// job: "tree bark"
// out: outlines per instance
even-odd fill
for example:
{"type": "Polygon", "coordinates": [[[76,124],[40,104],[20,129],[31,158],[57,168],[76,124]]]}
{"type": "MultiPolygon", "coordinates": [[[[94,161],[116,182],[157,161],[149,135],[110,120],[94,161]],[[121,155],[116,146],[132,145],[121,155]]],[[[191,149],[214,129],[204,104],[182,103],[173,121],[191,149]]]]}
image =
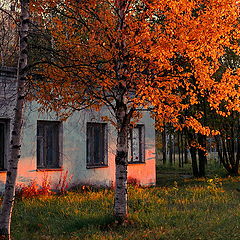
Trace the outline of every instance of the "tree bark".
{"type": "Polygon", "coordinates": [[[237,135],[236,144],[237,144],[236,149],[237,153],[236,151],[236,161],[234,167],[236,176],[237,175],[239,175],[239,167],[240,153],[240,143],[239,138],[237,135]]]}
{"type": "Polygon", "coordinates": [[[121,102],[117,102],[116,107],[116,117],[118,125],[117,130],[117,145],[115,161],[116,167],[116,179],[115,194],[114,211],[114,215],[116,219],[121,223],[126,219],[128,214],[127,203],[127,176],[128,154],[128,139],[129,127],[130,121],[129,121],[131,113],[127,113],[127,108],[126,104],[122,101],[121,102]]]}
{"type": "Polygon", "coordinates": [[[192,165],[193,175],[195,177],[199,177],[199,173],[197,161],[197,156],[196,154],[197,152],[195,147],[190,146],[190,153],[192,161],[192,165]]]}
{"type": "Polygon", "coordinates": [[[117,142],[116,156],[115,160],[116,168],[116,177],[115,196],[114,213],[115,217],[118,221],[123,222],[127,217],[128,212],[127,207],[127,163],[128,153],[127,134],[128,136],[126,127],[124,127],[118,131],[117,142]]]}
{"type": "Polygon", "coordinates": [[[227,161],[226,156],[224,153],[224,152],[221,139],[223,137],[219,135],[218,135],[216,136],[215,137],[216,145],[218,154],[220,161],[221,165],[222,163],[223,165],[228,172],[231,173],[231,167],[227,161]]]}
{"type": "Polygon", "coordinates": [[[181,133],[181,148],[180,149],[182,158],[180,159],[182,159],[181,164],[182,168],[184,165],[184,149],[183,136],[182,131],[181,133]]]}
{"type": "Polygon", "coordinates": [[[181,166],[181,155],[180,142],[180,134],[178,131],[177,135],[177,139],[178,151],[178,156],[179,164],[178,164],[180,168],[181,166]]]}
{"type": "Polygon", "coordinates": [[[185,134],[184,137],[185,135],[184,140],[184,163],[187,164],[188,164],[188,149],[187,138],[185,134]]]}
{"type": "Polygon", "coordinates": [[[164,124],[162,134],[162,155],[163,163],[165,166],[167,157],[166,150],[166,127],[164,124]]]}
{"type": "Polygon", "coordinates": [[[15,194],[15,187],[17,175],[18,161],[20,157],[21,137],[24,110],[25,94],[26,70],[28,57],[27,50],[27,41],[29,25],[29,0],[21,0],[21,24],[19,33],[20,45],[19,63],[18,67],[17,86],[17,97],[16,101],[15,114],[13,122],[13,130],[11,136],[11,149],[10,158],[8,162],[8,168],[3,202],[2,204],[0,216],[0,235],[2,239],[11,239],[10,230],[12,211],[14,202],[15,194]]]}
{"type": "Polygon", "coordinates": [[[173,163],[175,166],[176,158],[176,154],[175,141],[175,134],[171,135],[173,136],[173,151],[172,149],[173,153],[173,163]]]}
{"type": "Polygon", "coordinates": [[[195,146],[192,146],[196,143],[195,134],[193,133],[188,132],[188,135],[189,149],[192,161],[192,165],[193,175],[195,177],[199,177],[199,171],[197,161],[197,151],[195,146]]]}
{"type": "Polygon", "coordinates": [[[205,168],[207,160],[206,153],[206,136],[202,135],[203,134],[198,134],[198,141],[202,148],[205,148],[205,152],[203,149],[198,149],[199,163],[199,177],[205,177],[205,168]]]}
{"type": "Polygon", "coordinates": [[[173,163],[173,146],[172,139],[172,135],[170,132],[169,137],[169,164],[172,165],[173,163]]]}
{"type": "Polygon", "coordinates": [[[115,69],[117,78],[119,82],[116,89],[116,100],[115,115],[117,122],[117,144],[115,161],[116,171],[115,201],[114,202],[114,215],[116,219],[121,224],[126,219],[128,214],[127,205],[127,176],[128,154],[128,137],[130,121],[132,114],[131,109],[128,113],[128,107],[125,98],[126,89],[125,85],[126,77],[125,75],[126,71],[124,64],[125,57],[127,52],[126,48],[126,44],[124,39],[125,22],[125,18],[128,1],[126,0],[115,0],[115,4],[117,12],[118,18],[118,31],[122,32],[122,37],[119,41],[118,46],[119,52],[117,61],[115,69]]]}
{"type": "Polygon", "coordinates": [[[239,169],[240,153],[240,142],[239,135],[240,127],[239,120],[238,120],[237,124],[237,128],[236,143],[236,158],[235,167],[234,167],[236,170],[236,175],[239,175],[239,169]]]}

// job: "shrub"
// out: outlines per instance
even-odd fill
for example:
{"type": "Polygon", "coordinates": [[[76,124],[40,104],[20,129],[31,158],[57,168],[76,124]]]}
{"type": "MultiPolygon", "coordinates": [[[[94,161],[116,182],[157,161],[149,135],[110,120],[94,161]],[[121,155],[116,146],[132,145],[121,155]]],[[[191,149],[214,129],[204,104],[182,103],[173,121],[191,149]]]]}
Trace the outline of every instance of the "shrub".
{"type": "Polygon", "coordinates": [[[128,185],[139,187],[140,185],[140,181],[138,179],[130,177],[128,177],[127,181],[128,185]]]}
{"type": "Polygon", "coordinates": [[[64,194],[66,194],[67,190],[69,187],[69,185],[72,179],[72,175],[70,176],[68,176],[68,169],[65,173],[61,172],[61,174],[59,178],[59,180],[56,186],[55,187],[57,193],[61,195],[64,194]]]}
{"type": "Polygon", "coordinates": [[[36,180],[32,180],[27,184],[17,184],[16,189],[16,197],[25,198],[35,197],[41,195],[47,196],[53,194],[53,190],[52,192],[50,185],[50,182],[47,175],[45,176],[44,176],[42,181],[40,185],[39,184],[38,185],[36,180]]]}
{"type": "Polygon", "coordinates": [[[66,194],[70,182],[72,178],[72,176],[68,177],[68,171],[64,172],[66,173],[61,172],[58,182],[55,187],[55,190],[51,189],[51,182],[48,176],[49,175],[44,175],[44,176],[41,183],[39,184],[38,185],[36,180],[32,180],[27,184],[17,184],[16,189],[16,196],[22,198],[26,198],[35,197],[40,195],[43,196],[47,196],[52,195],[57,193],[58,194],[63,195],[61,194],[66,194]]]}

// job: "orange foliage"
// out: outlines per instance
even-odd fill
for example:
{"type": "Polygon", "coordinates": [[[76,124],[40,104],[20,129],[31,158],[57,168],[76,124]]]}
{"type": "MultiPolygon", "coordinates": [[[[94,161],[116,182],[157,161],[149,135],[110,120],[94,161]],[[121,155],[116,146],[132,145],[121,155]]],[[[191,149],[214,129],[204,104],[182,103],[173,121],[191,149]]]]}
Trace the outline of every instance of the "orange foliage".
{"type": "Polygon", "coordinates": [[[240,111],[239,71],[227,70],[220,80],[213,77],[220,65],[219,59],[224,55],[226,48],[230,49],[238,54],[240,50],[238,46],[239,30],[239,9],[235,0],[168,0],[164,1],[154,0],[131,1],[95,0],[78,1],[74,0],[34,0],[31,10],[38,13],[38,18],[48,30],[52,39],[52,46],[55,51],[50,63],[50,59],[42,59],[48,64],[43,64],[39,70],[46,80],[37,82],[34,87],[39,90],[34,98],[50,110],[60,111],[64,110],[69,111],[85,107],[94,106],[98,111],[103,104],[114,108],[116,104],[116,93],[120,85],[124,90],[123,94],[130,109],[140,109],[151,108],[160,127],[163,122],[170,122],[179,129],[186,126],[206,135],[219,133],[199,123],[200,115],[184,117],[185,111],[191,106],[199,104],[199,98],[204,98],[221,116],[228,116],[231,111],[240,111]],[[224,102],[224,110],[218,107],[224,102]],[[119,15],[119,5],[123,6],[119,15]]]}

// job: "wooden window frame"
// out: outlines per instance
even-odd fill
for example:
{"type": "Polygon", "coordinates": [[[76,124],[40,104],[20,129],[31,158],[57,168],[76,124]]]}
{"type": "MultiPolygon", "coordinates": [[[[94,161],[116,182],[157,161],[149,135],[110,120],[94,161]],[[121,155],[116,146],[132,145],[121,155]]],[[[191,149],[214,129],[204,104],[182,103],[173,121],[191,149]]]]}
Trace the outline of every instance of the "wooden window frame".
{"type": "Polygon", "coordinates": [[[63,122],[59,121],[38,120],[37,123],[37,170],[57,170],[61,169],[62,165],[62,158],[63,140],[63,132],[62,123],[63,122]],[[43,147],[44,142],[44,138],[46,138],[46,129],[47,127],[51,127],[52,124],[52,127],[56,127],[56,132],[54,132],[53,143],[54,147],[58,147],[55,153],[53,154],[57,155],[55,157],[54,164],[50,164],[48,163],[46,158],[47,152],[47,143],[43,147]],[[43,127],[43,132],[44,130],[43,136],[38,135],[41,126],[43,127]]]}
{"type": "Polygon", "coordinates": [[[87,122],[86,133],[86,167],[89,168],[95,168],[108,167],[108,128],[107,123],[91,122],[87,122]],[[99,139],[99,142],[103,141],[101,146],[103,147],[102,152],[103,156],[101,157],[102,156],[98,157],[103,160],[100,162],[96,162],[96,159],[89,153],[93,151],[89,150],[95,148],[95,146],[94,142],[90,142],[90,141],[94,141],[94,139],[89,139],[91,138],[90,133],[90,128],[97,127],[103,128],[102,129],[103,133],[102,134],[101,139],[99,139]],[[89,145],[92,144],[92,147],[89,145]]]}
{"type": "Polygon", "coordinates": [[[137,125],[131,128],[129,132],[129,151],[128,164],[134,164],[145,163],[145,125],[143,124],[137,124],[137,125]],[[134,161],[133,156],[133,129],[138,129],[139,133],[139,142],[138,140],[139,146],[139,154],[138,161],[134,161]]]}
{"type": "Polygon", "coordinates": [[[10,119],[2,118],[0,118],[0,123],[3,124],[4,128],[4,133],[3,138],[4,136],[3,149],[3,158],[2,167],[0,164],[0,172],[4,172],[7,171],[7,161],[9,156],[10,138],[10,119]]]}

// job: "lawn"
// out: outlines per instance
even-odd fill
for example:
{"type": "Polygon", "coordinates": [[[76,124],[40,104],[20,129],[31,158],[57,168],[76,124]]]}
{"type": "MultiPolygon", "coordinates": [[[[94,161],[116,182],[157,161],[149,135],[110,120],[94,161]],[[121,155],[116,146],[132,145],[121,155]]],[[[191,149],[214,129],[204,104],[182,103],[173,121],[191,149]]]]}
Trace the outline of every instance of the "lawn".
{"type": "Polygon", "coordinates": [[[117,226],[112,217],[113,205],[113,190],[98,190],[71,192],[63,196],[46,196],[24,199],[18,199],[14,208],[12,230],[14,240],[32,240],[36,239],[65,240],[72,240],[79,239],[83,240],[104,239],[125,240],[129,239],[136,240],[142,239],[161,240],[159,239],[174,240],[180,239],[187,240],[205,240],[214,239],[231,240],[240,240],[240,192],[236,189],[240,188],[240,177],[230,178],[216,178],[200,179],[196,180],[175,175],[170,182],[171,177],[167,176],[168,181],[165,185],[164,180],[158,179],[159,187],[145,188],[133,186],[129,186],[129,220],[124,226],[117,226]]]}

